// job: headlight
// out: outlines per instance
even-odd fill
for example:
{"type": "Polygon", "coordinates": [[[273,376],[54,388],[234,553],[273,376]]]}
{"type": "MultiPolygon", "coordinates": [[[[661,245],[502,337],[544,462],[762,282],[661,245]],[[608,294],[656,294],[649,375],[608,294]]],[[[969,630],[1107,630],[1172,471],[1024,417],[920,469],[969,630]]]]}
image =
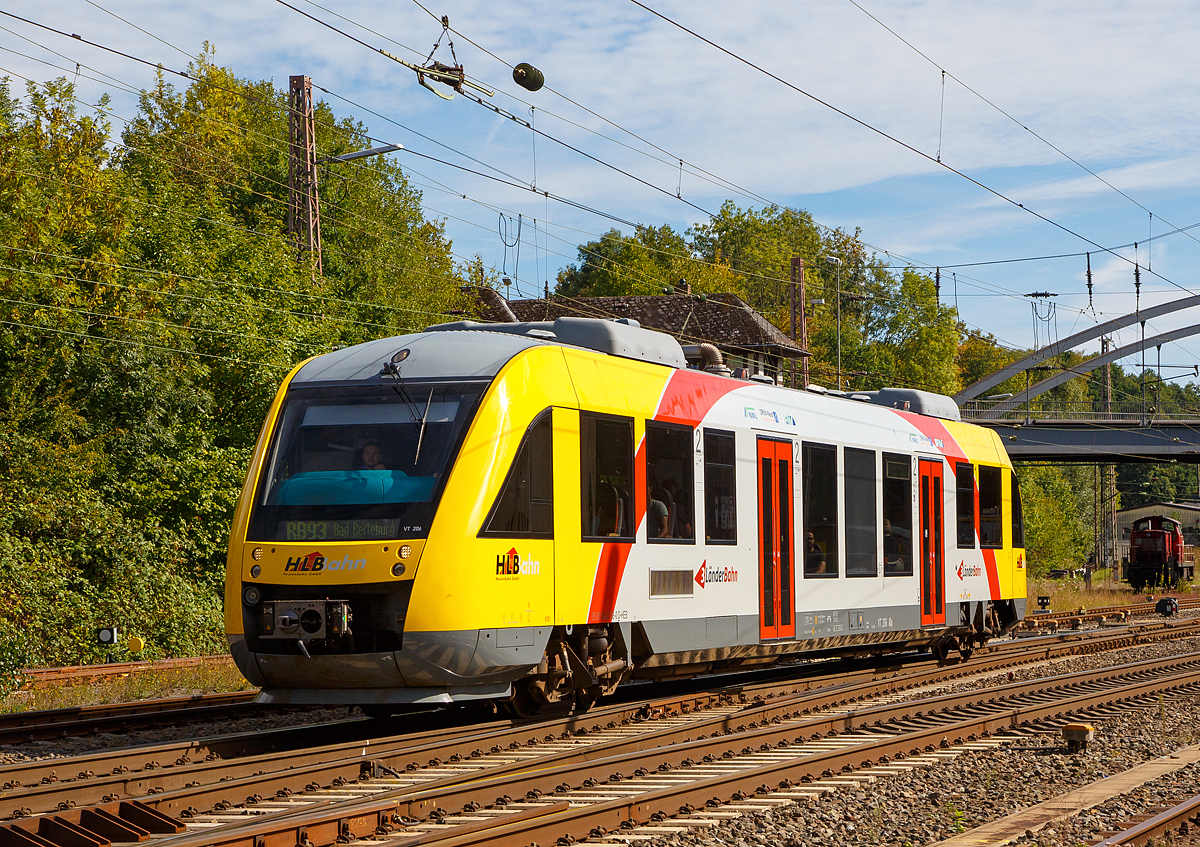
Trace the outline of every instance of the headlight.
{"type": "Polygon", "coordinates": [[[261,566],[255,563],[250,570],[250,574],[252,578],[258,578],[261,573],[261,566]]]}
{"type": "Polygon", "coordinates": [[[403,575],[405,571],[405,565],[402,563],[397,563],[392,566],[392,574],[397,577],[403,575]]]}
{"type": "Polygon", "coordinates": [[[398,551],[398,557],[401,559],[406,559],[410,557],[412,553],[412,549],[410,545],[405,544],[400,547],[398,551]]]}
{"type": "Polygon", "coordinates": [[[255,606],[262,600],[262,594],[260,588],[251,584],[245,588],[243,592],[243,599],[245,604],[249,606],[255,606]]]}

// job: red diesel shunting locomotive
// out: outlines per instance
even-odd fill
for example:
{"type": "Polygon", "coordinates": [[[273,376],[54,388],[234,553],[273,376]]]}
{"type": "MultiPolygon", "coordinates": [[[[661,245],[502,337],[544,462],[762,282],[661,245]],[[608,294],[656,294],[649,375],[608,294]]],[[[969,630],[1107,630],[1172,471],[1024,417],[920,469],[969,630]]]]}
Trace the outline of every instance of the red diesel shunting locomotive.
{"type": "Polygon", "coordinates": [[[1125,574],[1128,581],[1137,592],[1148,586],[1174,587],[1182,580],[1189,580],[1193,577],[1194,561],[1191,549],[1185,547],[1180,522],[1166,516],[1156,515],[1136,520],[1131,533],[1129,558],[1125,563],[1125,574]]]}

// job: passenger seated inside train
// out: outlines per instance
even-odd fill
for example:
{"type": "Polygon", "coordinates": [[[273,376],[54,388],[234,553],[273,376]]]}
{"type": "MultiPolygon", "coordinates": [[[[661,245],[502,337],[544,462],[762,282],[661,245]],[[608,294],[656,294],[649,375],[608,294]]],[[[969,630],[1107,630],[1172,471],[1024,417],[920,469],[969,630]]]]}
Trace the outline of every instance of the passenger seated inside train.
{"type": "Polygon", "coordinates": [[[827,573],[827,564],[825,554],[823,550],[816,540],[813,532],[809,531],[805,536],[804,569],[806,574],[822,574],[827,573]]]}
{"type": "Polygon", "coordinates": [[[901,574],[911,572],[911,532],[907,529],[893,526],[890,520],[884,518],[884,548],[885,574],[901,574]]]}

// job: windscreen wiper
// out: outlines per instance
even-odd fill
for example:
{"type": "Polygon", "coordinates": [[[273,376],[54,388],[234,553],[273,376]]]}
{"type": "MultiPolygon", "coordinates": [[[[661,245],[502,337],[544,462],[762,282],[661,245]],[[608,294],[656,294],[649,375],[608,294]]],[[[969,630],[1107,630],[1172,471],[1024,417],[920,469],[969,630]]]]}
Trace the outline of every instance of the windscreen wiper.
{"type": "Polygon", "coordinates": [[[392,385],[393,389],[405,404],[414,421],[418,420],[418,411],[414,401],[409,394],[401,376],[399,363],[392,361],[384,363],[379,375],[390,376],[393,381],[392,385]]]}
{"type": "Polygon", "coordinates": [[[424,434],[427,421],[428,412],[431,404],[433,389],[431,389],[424,412],[421,419],[421,425],[416,452],[414,458],[414,468],[416,467],[421,449],[424,434]]]}

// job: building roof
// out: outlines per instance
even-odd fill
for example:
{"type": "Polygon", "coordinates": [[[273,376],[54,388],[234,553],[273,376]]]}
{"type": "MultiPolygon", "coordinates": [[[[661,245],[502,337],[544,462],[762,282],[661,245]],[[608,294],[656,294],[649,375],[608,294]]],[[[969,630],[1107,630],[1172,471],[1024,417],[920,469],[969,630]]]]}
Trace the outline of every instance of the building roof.
{"type": "Polygon", "coordinates": [[[734,294],[715,294],[702,297],[690,294],[642,295],[573,298],[553,295],[546,299],[506,300],[495,289],[473,286],[481,319],[488,322],[551,321],[561,317],[632,318],[644,327],[673,335],[683,343],[709,342],[724,351],[739,355],[756,353],[785,358],[799,358],[809,355],[802,347],[734,294]]]}
{"type": "Polygon", "coordinates": [[[1200,512],[1200,502],[1192,501],[1190,502],[1156,502],[1143,504],[1139,506],[1125,508],[1116,511],[1116,515],[1122,515],[1130,512],[1143,511],[1149,509],[1173,509],[1196,512],[1200,512]]]}

